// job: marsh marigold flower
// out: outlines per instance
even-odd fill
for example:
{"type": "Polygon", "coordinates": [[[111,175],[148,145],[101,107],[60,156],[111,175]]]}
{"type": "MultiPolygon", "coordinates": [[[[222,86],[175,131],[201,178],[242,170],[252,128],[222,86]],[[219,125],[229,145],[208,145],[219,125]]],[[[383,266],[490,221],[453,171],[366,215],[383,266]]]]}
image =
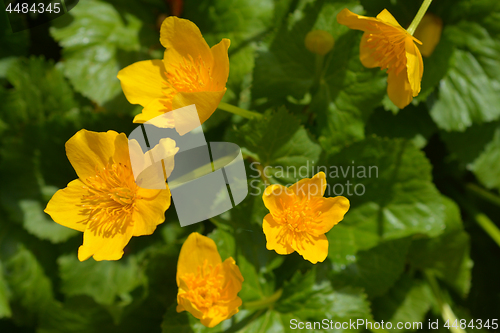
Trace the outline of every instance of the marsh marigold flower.
{"type": "Polygon", "coordinates": [[[415,43],[421,44],[421,42],[400,26],[394,17],[385,9],[375,18],[358,15],[353,13],[346,8],[338,14],[337,19],[339,23],[347,26],[352,29],[364,31],[360,46],[360,59],[363,65],[368,68],[380,67],[382,70],[387,68],[388,78],[388,85],[387,92],[389,97],[395,105],[402,109],[411,103],[412,99],[418,95],[421,89],[421,81],[423,73],[423,62],[421,54],[415,43]]]}
{"type": "Polygon", "coordinates": [[[238,267],[232,257],[228,258],[223,262],[218,252],[215,242],[209,238],[194,232],[187,239],[181,249],[178,261],[176,279],[179,288],[177,298],[177,312],[188,311],[204,325],[208,327],[214,327],[222,321],[231,317],[239,311],[238,307],[243,303],[237,295],[242,286],[243,278],[238,267]]]}
{"type": "Polygon", "coordinates": [[[164,113],[190,105],[195,104],[200,118],[201,123],[205,122],[216,109],[226,91],[226,83],[228,78],[229,68],[228,50],[230,43],[230,39],[224,39],[210,49],[197,26],[191,21],[172,16],[165,19],[161,26],[160,41],[166,49],[163,60],[151,60],[137,62],[121,70],[118,74],[124,94],[130,103],[143,105],[142,113],[133,118],[135,123],[143,123],[164,113]]]}
{"type": "MultiPolygon", "coordinates": [[[[164,212],[170,207],[171,195],[167,185],[165,190],[153,190],[140,188],[135,182],[130,162],[128,140],[125,134],[119,134],[113,131],[100,133],[81,130],[66,142],[66,153],[79,178],[69,183],[67,187],[56,192],[49,202],[45,210],[55,222],[67,227],[84,232],[83,243],[78,252],[79,261],[83,261],[93,256],[95,260],[117,260],[122,257],[124,248],[132,237],[152,234],[158,224],[164,222],[164,212]]],[[[177,149],[173,140],[164,139],[162,148],[175,153],[177,149]]],[[[171,170],[174,166],[168,166],[171,170]]]]}
{"type": "Polygon", "coordinates": [[[287,188],[281,185],[272,185],[267,187],[263,195],[263,200],[266,207],[271,212],[264,217],[263,228],[267,242],[266,246],[268,250],[274,250],[279,254],[285,255],[296,251],[305,259],[314,264],[325,260],[328,253],[328,241],[325,235],[331,228],[342,220],[349,208],[349,202],[347,198],[340,196],[329,198],[323,198],[326,187],[326,178],[324,173],[320,172],[311,179],[307,178],[300,181],[287,188]]]}

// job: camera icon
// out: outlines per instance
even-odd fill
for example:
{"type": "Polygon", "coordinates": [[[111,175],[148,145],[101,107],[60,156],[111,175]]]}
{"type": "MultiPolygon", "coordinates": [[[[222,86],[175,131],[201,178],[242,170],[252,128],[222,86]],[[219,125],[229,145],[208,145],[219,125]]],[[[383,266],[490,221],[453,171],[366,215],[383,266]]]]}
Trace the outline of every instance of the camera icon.
{"type": "Polygon", "coordinates": [[[129,136],[129,147],[131,163],[135,181],[140,187],[150,189],[167,189],[167,183],[176,209],[181,226],[193,224],[218,215],[238,205],[248,195],[248,188],[246,172],[240,148],[236,144],[227,142],[206,142],[195,105],[194,104],[164,114],[154,118],[134,129],[129,136]]]}

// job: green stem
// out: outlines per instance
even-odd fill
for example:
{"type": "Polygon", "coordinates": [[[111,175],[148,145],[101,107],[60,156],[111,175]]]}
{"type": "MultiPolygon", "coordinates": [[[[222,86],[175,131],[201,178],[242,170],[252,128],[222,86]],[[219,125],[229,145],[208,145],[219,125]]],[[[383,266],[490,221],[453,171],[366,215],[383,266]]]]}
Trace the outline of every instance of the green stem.
{"type": "Polygon", "coordinates": [[[266,308],[270,306],[276,302],[281,296],[283,292],[283,289],[279,289],[272,295],[268,297],[259,300],[248,302],[243,303],[243,307],[248,310],[252,310],[257,309],[266,308]]]}
{"type": "Polygon", "coordinates": [[[428,9],[432,1],[433,0],[424,0],[424,1],[414,19],[410,25],[407,30],[412,36],[414,33],[421,21],[428,9]]]}
{"type": "Polygon", "coordinates": [[[498,228],[485,214],[481,213],[475,213],[474,217],[476,221],[489,236],[500,246],[500,231],[498,228]]]}
{"type": "Polygon", "coordinates": [[[500,206],[500,197],[492,193],[473,183],[466,184],[466,188],[475,194],[488,201],[498,206],[500,206]]]}
{"type": "Polygon", "coordinates": [[[315,76],[313,84],[313,87],[319,87],[323,72],[324,62],[325,55],[316,54],[315,57],[315,76]]]}
{"type": "Polygon", "coordinates": [[[64,13],[68,13],[67,8],[65,2],[65,0],[60,1],[62,2],[62,6],[63,6],[64,13]]]}
{"type": "MultiPolygon", "coordinates": [[[[459,204],[463,207],[470,217],[473,218],[480,227],[500,246],[500,230],[495,224],[487,215],[476,210],[468,201],[464,199],[465,200],[459,200],[459,204]]],[[[500,198],[476,185],[472,184],[467,184],[467,188],[471,191],[485,199],[495,204],[500,205],[500,198]]]]}
{"type": "Polygon", "coordinates": [[[432,273],[425,271],[424,273],[427,280],[436,299],[442,315],[444,322],[448,321],[450,326],[449,330],[453,333],[466,333],[466,331],[462,329],[458,326],[459,327],[451,327],[453,323],[457,320],[456,316],[448,303],[443,300],[442,294],[437,281],[432,273]]]}
{"type": "Polygon", "coordinates": [[[250,119],[259,119],[263,117],[263,115],[259,113],[251,111],[246,110],[229,104],[227,103],[222,102],[218,104],[218,108],[225,111],[250,119]]]}

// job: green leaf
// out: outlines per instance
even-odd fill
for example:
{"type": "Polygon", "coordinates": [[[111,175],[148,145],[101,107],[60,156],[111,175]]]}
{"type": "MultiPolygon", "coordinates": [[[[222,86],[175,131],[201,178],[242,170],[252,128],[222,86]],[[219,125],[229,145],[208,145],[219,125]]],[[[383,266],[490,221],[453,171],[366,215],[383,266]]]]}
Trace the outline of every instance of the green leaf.
{"type": "Polygon", "coordinates": [[[129,64],[125,60],[123,64],[119,62],[127,52],[139,51],[141,46],[139,40],[139,33],[143,24],[137,17],[127,12],[122,16],[113,5],[98,0],[82,1],[70,11],[70,13],[54,21],[51,30],[51,34],[60,44],[63,48],[64,61],[62,65],[66,77],[68,77],[75,89],[82,94],[100,105],[112,99],[121,92],[120,82],[116,77],[119,70],[129,64]],[[73,19],[69,22],[67,16],[73,19]]]}
{"type": "Polygon", "coordinates": [[[403,272],[410,243],[410,239],[404,238],[381,243],[377,246],[366,251],[362,251],[358,252],[356,262],[349,265],[336,272],[332,276],[333,285],[362,287],[370,297],[374,297],[382,295],[397,281],[403,272]]]}
{"type": "Polygon", "coordinates": [[[484,186],[491,189],[493,188],[500,189],[500,171],[498,168],[500,161],[500,127],[497,127],[494,133],[493,140],[487,144],[477,159],[470,165],[470,169],[484,186]]]}
{"type": "MultiPolygon", "coordinates": [[[[305,49],[304,40],[306,35],[313,27],[321,9],[323,1],[319,1],[313,4],[308,4],[306,8],[297,10],[295,16],[302,18],[288,24],[282,24],[277,32],[271,45],[268,50],[258,52],[255,62],[255,66],[253,75],[252,98],[265,98],[274,99],[283,98],[290,95],[297,99],[301,99],[311,86],[313,82],[314,72],[314,55],[305,49]]],[[[294,17],[289,18],[291,22],[294,17]]]]}
{"type": "Polygon", "coordinates": [[[26,199],[19,202],[19,206],[23,212],[23,226],[29,233],[34,235],[43,240],[48,240],[53,243],[59,243],[63,242],[79,233],[78,231],[59,225],[50,219],[44,212],[40,202],[33,200],[26,199]]]}
{"type": "MultiPolygon", "coordinates": [[[[335,322],[347,322],[371,318],[369,306],[365,295],[358,290],[348,288],[334,291],[328,281],[321,281],[317,279],[316,270],[313,269],[304,274],[297,272],[289,282],[285,283],[281,297],[272,308],[255,313],[254,318],[244,329],[237,332],[295,332],[300,321],[304,327],[300,332],[328,332],[334,329],[335,322]]],[[[335,330],[339,332],[356,332],[360,330],[348,329],[335,330]]]]}
{"type": "Polygon", "coordinates": [[[422,323],[434,300],[430,287],[425,283],[421,281],[413,279],[407,275],[403,275],[395,285],[384,295],[373,300],[372,304],[375,320],[379,322],[383,321],[392,323],[392,327],[391,331],[399,332],[414,331],[418,329],[412,323],[422,323]],[[412,329],[397,329],[398,323],[411,323],[412,329]]]}
{"type": "Polygon", "coordinates": [[[197,2],[197,6],[186,6],[183,16],[197,24],[208,44],[213,45],[221,41],[222,38],[227,38],[231,40],[231,45],[229,51],[230,69],[230,73],[227,86],[239,96],[241,90],[245,88],[245,77],[251,74],[254,64],[254,54],[256,47],[254,42],[258,41],[262,38],[270,31],[273,24],[273,18],[275,4],[269,0],[260,0],[256,1],[248,0],[203,0],[197,2]]]}
{"type": "Polygon", "coordinates": [[[0,87],[0,96],[3,102],[0,105],[0,112],[2,115],[2,119],[16,128],[21,124],[31,123],[32,124],[42,124],[48,120],[58,117],[61,117],[76,107],[76,104],[73,98],[73,92],[61,73],[54,66],[52,62],[46,60],[42,57],[32,57],[28,59],[23,58],[11,63],[6,73],[6,78],[13,87],[5,90],[0,87]]]}
{"type": "Polygon", "coordinates": [[[316,271],[317,270],[313,269],[304,274],[298,272],[287,282],[283,285],[283,294],[275,308],[278,312],[285,313],[292,313],[299,318],[306,320],[320,320],[326,317],[330,320],[339,321],[349,321],[349,319],[366,319],[370,317],[370,311],[364,294],[351,288],[334,290],[328,280],[318,281],[316,271]]]}
{"type": "Polygon", "coordinates": [[[424,108],[420,106],[416,107],[410,104],[409,106],[395,114],[386,111],[380,108],[376,109],[367,122],[365,130],[367,136],[374,134],[380,137],[395,138],[401,138],[410,139],[418,148],[422,148],[426,145],[428,140],[438,129],[424,108]]]}
{"type": "Polygon", "coordinates": [[[223,261],[230,257],[234,257],[235,253],[235,241],[234,237],[230,233],[222,230],[219,227],[212,232],[208,236],[216,243],[217,249],[223,261]]]}
{"type": "MultiPolygon", "coordinates": [[[[323,165],[329,165],[322,169],[327,175],[328,184],[326,193],[330,196],[344,195],[350,200],[352,209],[347,213],[343,221],[339,225],[356,228],[373,233],[384,239],[392,239],[401,238],[415,234],[425,234],[433,236],[440,234],[444,228],[444,220],[443,206],[440,195],[432,182],[430,163],[421,151],[407,141],[395,139],[390,140],[373,137],[360,142],[356,143],[336,154],[331,155],[323,165]]],[[[360,237],[358,243],[363,243],[367,241],[360,237]]],[[[335,232],[335,227],[330,233],[335,232]]],[[[318,167],[317,172],[321,171],[318,167]]]]}
{"type": "Polygon", "coordinates": [[[12,313],[9,303],[9,299],[11,296],[7,283],[4,277],[3,272],[2,262],[0,260],[0,273],[0,318],[11,317],[12,313]]]}
{"type": "Polygon", "coordinates": [[[463,230],[459,208],[451,199],[444,198],[446,218],[446,228],[443,234],[434,238],[416,240],[412,242],[408,255],[410,263],[415,267],[422,270],[429,270],[456,290],[461,295],[465,297],[470,289],[471,271],[473,263],[470,257],[470,242],[468,234],[463,230]]]}
{"type": "Polygon", "coordinates": [[[249,229],[236,231],[235,239],[238,246],[235,260],[245,280],[242,286],[242,289],[239,295],[243,301],[251,301],[272,295],[275,291],[275,277],[272,271],[282,263],[284,258],[272,251],[266,249],[266,239],[261,227],[254,225],[249,229]]]}
{"type": "Polygon", "coordinates": [[[499,147],[500,143],[500,126],[498,121],[482,124],[475,124],[470,127],[463,133],[457,132],[441,133],[441,137],[452,154],[451,156],[455,158],[460,162],[462,168],[473,172],[479,181],[486,187],[490,189],[500,189],[500,175],[497,166],[500,161],[499,147]]]}
{"type": "Polygon", "coordinates": [[[319,92],[313,98],[310,108],[311,112],[317,114],[318,135],[321,145],[331,151],[338,149],[353,142],[361,140],[365,137],[364,130],[365,123],[376,106],[380,105],[386,92],[386,77],[378,70],[364,68],[359,59],[359,41],[362,34],[356,31],[349,31],[339,37],[329,60],[330,65],[326,71],[324,82],[320,86],[319,92]]]}
{"type": "Polygon", "coordinates": [[[93,260],[88,260],[84,262],[79,262],[75,254],[69,254],[59,257],[58,264],[60,269],[61,283],[61,290],[68,296],[86,295],[91,297],[99,304],[110,306],[115,305],[121,307],[128,305],[132,300],[131,294],[135,289],[146,285],[146,281],[144,273],[135,257],[128,257],[128,260],[123,260],[119,262],[107,261],[97,262],[93,260]]]}
{"type": "MultiPolygon", "coordinates": [[[[0,16],[0,45],[3,45],[0,49],[0,58],[11,56],[24,56],[28,54],[29,42],[29,31],[28,29],[20,31],[13,33],[11,29],[11,25],[9,22],[9,18],[7,15],[7,11],[3,11],[3,7],[0,16]]],[[[16,25],[25,23],[20,20],[20,16],[15,15],[11,15],[11,19],[16,21],[16,25]]]]}
{"type": "Polygon", "coordinates": [[[465,166],[468,166],[474,162],[483,152],[486,146],[492,142],[496,131],[500,124],[499,121],[495,122],[480,124],[475,124],[468,128],[463,132],[441,132],[440,136],[445,143],[448,149],[452,153],[451,157],[458,158],[465,166]]]}
{"type": "Polygon", "coordinates": [[[448,26],[443,33],[458,46],[453,55],[451,66],[445,78],[439,84],[439,98],[431,107],[431,116],[439,127],[448,131],[463,131],[474,123],[481,123],[495,120],[500,117],[500,110],[496,107],[500,102],[500,81],[498,81],[500,64],[500,43],[486,28],[475,22],[462,22],[454,26],[448,26]]]}
{"type": "Polygon", "coordinates": [[[245,148],[255,156],[262,167],[265,168],[266,173],[283,182],[295,182],[300,178],[311,176],[308,170],[310,165],[318,160],[321,149],[319,145],[312,140],[307,132],[296,117],[288,113],[285,109],[281,108],[275,113],[271,115],[269,113],[265,115],[265,119],[249,121],[237,131],[231,132],[228,140],[238,143],[240,147],[245,148]],[[291,167],[291,173],[287,167],[291,167]],[[303,167],[305,170],[301,171],[303,167]]]}
{"type": "Polygon", "coordinates": [[[9,248],[14,251],[12,255],[2,260],[3,264],[3,274],[11,293],[11,298],[14,319],[18,322],[25,323],[33,323],[54,301],[51,281],[46,275],[42,266],[33,253],[19,243],[3,243],[4,248],[9,248]]]}

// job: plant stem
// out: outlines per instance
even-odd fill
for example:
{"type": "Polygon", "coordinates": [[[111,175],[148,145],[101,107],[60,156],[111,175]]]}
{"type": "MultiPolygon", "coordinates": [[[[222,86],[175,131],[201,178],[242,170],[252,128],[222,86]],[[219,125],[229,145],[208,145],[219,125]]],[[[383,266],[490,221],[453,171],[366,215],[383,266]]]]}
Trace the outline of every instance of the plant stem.
{"type": "Polygon", "coordinates": [[[432,1],[433,0],[424,0],[424,1],[415,17],[410,25],[407,30],[412,36],[414,33],[421,21],[428,9],[432,1]]]}
{"type": "MultiPolygon", "coordinates": [[[[468,201],[464,199],[465,200],[459,200],[459,204],[463,207],[470,217],[473,218],[480,227],[500,246],[500,230],[495,224],[487,215],[476,210],[468,201]]],[[[495,204],[500,205],[500,198],[493,194],[474,184],[467,184],[466,187],[475,194],[495,204]]]]}
{"type": "Polygon", "coordinates": [[[477,213],[473,216],[476,221],[489,236],[500,246],[500,231],[498,228],[485,214],[481,213],[477,213]]]}
{"type": "Polygon", "coordinates": [[[315,76],[313,84],[314,89],[316,89],[319,87],[323,73],[324,63],[325,56],[324,55],[316,54],[315,57],[315,76]]]}
{"type": "Polygon", "coordinates": [[[245,302],[243,305],[245,309],[250,310],[265,308],[266,308],[270,306],[276,302],[281,296],[283,292],[283,289],[279,289],[272,295],[268,297],[258,300],[249,302],[245,302]]]}
{"type": "Polygon", "coordinates": [[[441,312],[442,317],[445,322],[447,321],[450,326],[449,330],[453,333],[466,333],[466,331],[462,329],[458,326],[459,327],[451,327],[454,322],[458,320],[456,316],[451,308],[449,304],[444,301],[442,295],[439,285],[433,274],[427,271],[424,271],[424,274],[434,295],[436,299],[441,312]]]}
{"type": "Polygon", "coordinates": [[[500,206],[500,197],[492,193],[473,183],[467,183],[466,188],[475,194],[488,201],[498,206],[500,206]]]}
{"type": "Polygon", "coordinates": [[[251,111],[246,110],[226,103],[223,102],[219,103],[218,108],[225,111],[238,115],[248,119],[259,119],[263,117],[263,115],[259,113],[251,111]]]}

